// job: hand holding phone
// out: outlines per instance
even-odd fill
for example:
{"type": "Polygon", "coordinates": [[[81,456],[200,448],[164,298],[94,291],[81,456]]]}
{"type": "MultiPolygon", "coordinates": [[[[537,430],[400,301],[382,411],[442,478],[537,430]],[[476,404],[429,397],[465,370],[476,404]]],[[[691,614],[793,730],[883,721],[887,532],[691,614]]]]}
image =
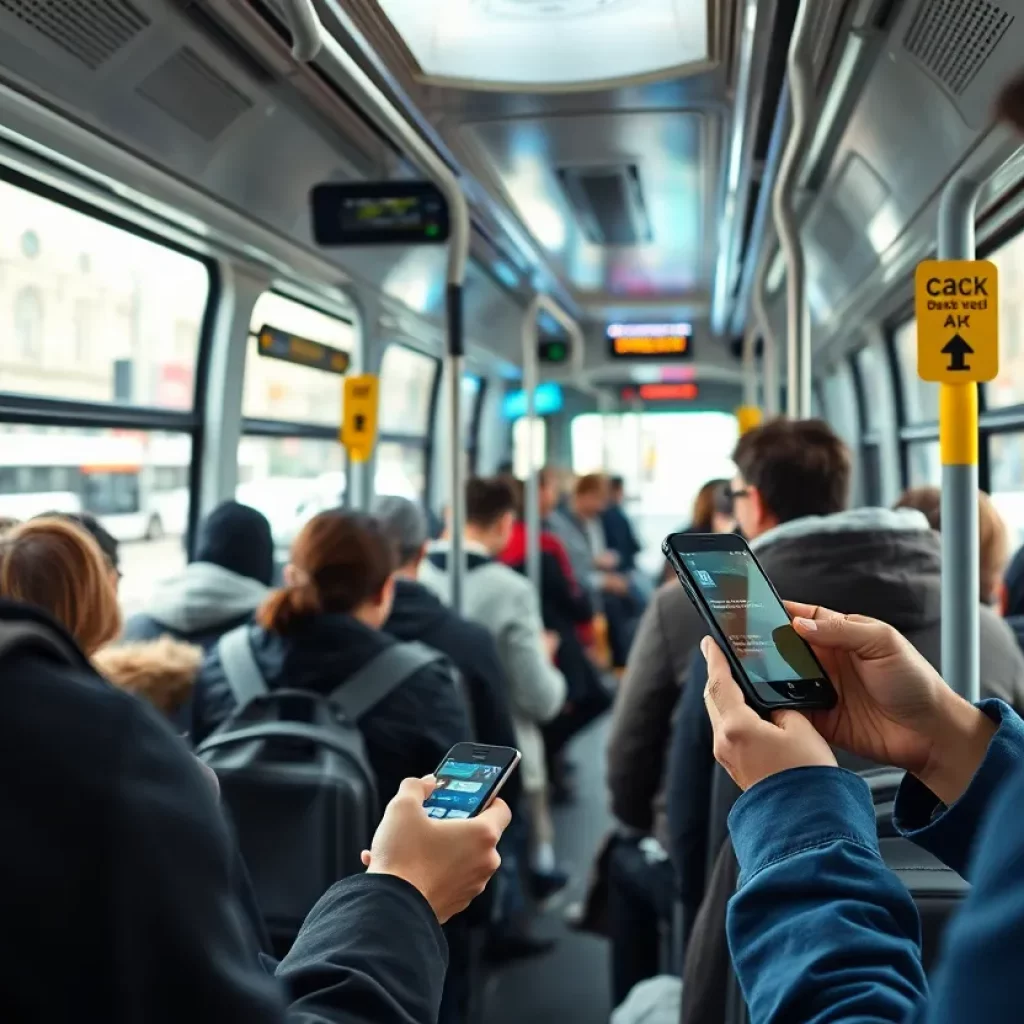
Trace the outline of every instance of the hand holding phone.
{"type": "Polygon", "coordinates": [[[521,753],[514,748],[461,742],[452,748],[435,771],[437,783],[433,793],[423,804],[431,818],[451,820],[472,818],[477,816],[489,807],[521,760],[521,753]]]}
{"type": "Polygon", "coordinates": [[[830,709],[838,702],[836,692],[819,660],[804,639],[796,632],[777,592],[745,541],[734,534],[674,534],[665,539],[663,550],[688,595],[730,664],[731,673],[749,704],[763,716],[777,709],[830,709]]]}

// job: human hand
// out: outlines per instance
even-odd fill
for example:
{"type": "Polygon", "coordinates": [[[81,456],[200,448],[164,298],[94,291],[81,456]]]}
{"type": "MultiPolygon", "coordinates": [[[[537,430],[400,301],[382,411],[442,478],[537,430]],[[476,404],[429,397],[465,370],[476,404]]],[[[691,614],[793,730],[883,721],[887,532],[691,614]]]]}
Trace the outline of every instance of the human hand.
{"type": "Polygon", "coordinates": [[[883,622],[860,615],[844,615],[815,606],[786,602],[795,630],[811,645],[837,690],[839,700],[832,710],[811,712],[811,721],[829,743],[878,763],[903,768],[916,776],[948,806],[962,794],[984,756],[996,726],[988,717],[952,691],[928,662],[898,631],[883,622]]]}
{"type": "Polygon", "coordinates": [[[627,596],[629,592],[629,584],[627,579],[622,575],[611,573],[606,573],[602,579],[602,589],[606,592],[622,596],[627,596]]]}
{"type": "Polygon", "coordinates": [[[543,635],[545,648],[547,654],[550,661],[554,664],[561,642],[561,637],[557,632],[550,630],[545,630],[543,635]]]}
{"type": "Polygon", "coordinates": [[[617,553],[611,550],[607,550],[597,555],[594,559],[596,568],[600,570],[614,570],[619,565],[619,557],[617,553]]]}
{"type": "Polygon", "coordinates": [[[708,681],[704,695],[705,703],[714,731],[714,755],[741,789],[745,790],[767,777],[793,768],[813,766],[836,766],[836,760],[829,746],[807,718],[798,711],[786,709],[774,712],[770,721],[763,720],[745,701],[744,695],[732,676],[729,664],[721,650],[709,636],[702,641],[701,647],[708,664],[708,681]]]}
{"type": "Polygon", "coordinates": [[[489,808],[474,818],[451,820],[429,818],[423,806],[437,782],[432,776],[421,779],[404,779],[396,796],[389,803],[373,838],[371,850],[362,852],[362,861],[370,873],[386,874],[401,878],[416,888],[431,906],[441,925],[467,907],[483,890],[501,863],[496,847],[512,816],[504,800],[496,799],[489,808]]]}

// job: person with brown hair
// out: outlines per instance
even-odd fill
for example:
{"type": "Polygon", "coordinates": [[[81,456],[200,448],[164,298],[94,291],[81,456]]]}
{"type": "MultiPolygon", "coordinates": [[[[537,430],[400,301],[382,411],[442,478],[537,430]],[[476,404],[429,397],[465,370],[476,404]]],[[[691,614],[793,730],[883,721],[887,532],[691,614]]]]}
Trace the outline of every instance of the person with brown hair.
{"type": "MultiPolygon", "coordinates": [[[[1003,578],[1009,559],[1009,540],[1006,525],[988,494],[979,490],[979,512],[980,594],[982,602],[987,605],[996,605],[1001,595],[1003,578]]],[[[896,503],[894,508],[913,508],[924,514],[933,530],[941,533],[941,490],[937,487],[923,486],[907,490],[896,503]]]]}
{"type": "MultiPolygon", "coordinates": [[[[272,690],[285,689],[332,693],[397,641],[381,630],[391,611],[398,557],[384,527],[371,516],[337,510],[312,517],[295,539],[281,589],[272,592],[258,609],[255,622],[248,627],[250,646],[266,685],[272,690]]],[[[450,748],[471,735],[467,713],[445,661],[424,665],[358,721],[377,780],[380,802],[392,799],[402,779],[432,772],[450,748]]],[[[217,648],[211,648],[197,680],[194,713],[197,743],[210,734],[237,706],[217,648]]]]}

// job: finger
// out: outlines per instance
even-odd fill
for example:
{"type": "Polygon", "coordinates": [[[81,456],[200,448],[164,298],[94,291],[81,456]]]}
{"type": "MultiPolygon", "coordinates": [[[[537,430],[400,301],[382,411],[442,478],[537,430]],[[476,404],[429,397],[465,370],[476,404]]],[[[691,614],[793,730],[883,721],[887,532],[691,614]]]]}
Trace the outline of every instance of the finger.
{"type": "Polygon", "coordinates": [[[796,632],[813,645],[824,648],[833,648],[851,652],[864,650],[884,638],[887,628],[883,622],[861,616],[849,616],[814,606],[812,616],[800,614],[793,618],[792,623],[796,632]]]}
{"type": "Polygon", "coordinates": [[[433,792],[437,783],[432,775],[420,779],[412,778],[407,778],[402,781],[398,791],[398,796],[414,798],[423,803],[433,792]]]}
{"type": "Polygon", "coordinates": [[[770,718],[772,724],[785,732],[797,733],[804,728],[814,728],[806,716],[796,709],[783,709],[772,712],[770,718]]]}
{"type": "Polygon", "coordinates": [[[369,850],[363,850],[360,856],[361,861],[364,867],[369,867],[371,862],[371,855],[369,850]]]}
{"type": "Polygon", "coordinates": [[[493,827],[497,829],[499,837],[505,830],[511,822],[511,812],[504,800],[497,798],[487,809],[478,816],[478,820],[485,820],[493,827]]]}
{"type": "Polygon", "coordinates": [[[705,689],[704,697],[713,725],[717,725],[725,715],[738,713],[747,708],[742,692],[732,676],[729,664],[721,650],[711,637],[705,637],[701,644],[701,649],[707,661],[708,669],[708,682],[705,689]]]}

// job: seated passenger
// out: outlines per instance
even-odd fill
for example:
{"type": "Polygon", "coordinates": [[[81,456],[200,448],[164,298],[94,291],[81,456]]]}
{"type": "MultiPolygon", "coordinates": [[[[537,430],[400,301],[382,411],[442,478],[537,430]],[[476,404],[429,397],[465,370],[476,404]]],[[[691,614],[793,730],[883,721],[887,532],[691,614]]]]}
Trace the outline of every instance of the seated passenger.
{"type": "MultiPolygon", "coordinates": [[[[694,501],[689,524],[678,532],[684,533],[733,533],[736,528],[730,489],[730,481],[726,479],[713,479],[704,484],[700,489],[694,501]]],[[[676,581],[675,572],[666,561],[661,583],[676,581]]]]}
{"type": "MultiPolygon", "coordinates": [[[[1001,594],[1003,575],[1007,567],[1008,557],[1008,535],[1005,523],[988,494],[979,490],[979,548],[980,562],[979,579],[982,604],[995,605],[1001,594]]],[[[913,508],[922,512],[927,518],[932,529],[941,533],[941,489],[928,486],[908,489],[897,502],[894,508],[913,508]]]]}
{"type": "MultiPolygon", "coordinates": [[[[281,1024],[299,1019],[334,1024],[434,1024],[447,962],[440,925],[465,907],[486,885],[498,863],[495,847],[509,812],[500,801],[478,818],[455,822],[430,820],[422,811],[431,784],[409,778],[387,810],[367,855],[368,873],[335,884],[312,911],[290,953],[271,976],[258,962],[240,924],[245,915],[231,888],[235,855],[210,786],[197,761],[150,708],[97,676],[72,635],[43,611],[10,598],[12,591],[34,593],[35,581],[12,587],[13,564],[36,545],[36,534],[17,539],[18,552],[0,540],[0,671],[5,707],[0,726],[0,768],[6,779],[0,799],[0,817],[11,840],[0,845],[0,866],[5,882],[4,927],[19,940],[5,945],[4,1005],[18,1021],[101,1021],[105,1024],[281,1024]]],[[[75,583],[90,600],[71,620],[90,644],[102,642],[116,622],[116,606],[95,547],[91,564],[75,583]]]]}
{"type": "Polygon", "coordinates": [[[1002,701],[986,700],[976,709],[952,691],[918,652],[890,626],[861,616],[846,616],[811,605],[789,605],[795,628],[812,646],[838,689],[838,707],[809,716],[785,710],[764,721],[747,705],[724,656],[710,638],[703,641],[709,669],[705,700],[715,735],[715,754],[744,793],[730,812],[729,828],[742,874],[728,913],[729,946],[751,1019],[764,1024],[885,1021],[1010,1023],[1021,1017],[1016,993],[1022,960],[1019,938],[1024,932],[1024,828],[1019,809],[1024,800],[1024,722],[1002,701]],[[873,800],[863,779],[837,768],[832,747],[907,770],[894,802],[893,823],[898,831],[973,883],[971,891],[948,929],[930,985],[922,966],[920,918],[910,893],[880,857],[873,800]]]}
{"type": "Polygon", "coordinates": [[[36,519],[58,519],[73,523],[82,528],[91,535],[99,547],[104,558],[108,574],[116,592],[119,588],[122,575],[120,567],[119,542],[98,520],[95,516],[89,513],[66,513],[53,511],[34,517],[36,519]]]}
{"type": "MultiPolygon", "coordinates": [[[[566,698],[566,681],[553,662],[557,644],[545,634],[537,596],[531,584],[518,573],[495,559],[507,546],[515,518],[515,496],[505,481],[474,479],[467,482],[465,544],[467,564],[463,595],[464,614],[487,628],[496,639],[510,689],[509,695],[522,763],[520,769],[523,789],[529,804],[534,834],[532,863],[537,891],[545,894],[563,886],[568,878],[556,869],[553,829],[547,795],[547,774],[541,725],[555,718],[566,698]]],[[[451,601],[450,542],[443,540],[431,545],[420,573],[420,580],[446,601],[451,601]]]]}
{"type": "Polygon", "coordinates": [[[624,479],[620,476],[613,476],[608,479],[608,502],[601,515],[605,541],[609,550],[615,552],[618,557],[618,571],[628,574],[636,570],[636,558],[643,550],[637,538],[633,525],[624,509],[625,491],[624,479]]]}
{"type": "MultiPolygon", "coordinates": [[[[298,689],[330,694],[397,640],[380,631],[390,612],[394,587],[395,551],[379,524],[368,516],[338,510],[319,514],[306,524],[295,541],[285,573],[285,587],[271,593],[257,611],[256,622],[249,627],[249,639],[255,659],[268,689],[298,689]]],[[[470,729],[467,713],[447,666],[438,661],[419,669],[359,720],[382,803],[394,795],[402,778],[431,773],[451,746],[466,739],[470,729]]],[[[197,682],[195,704],[196,742],[200,742],[233,713],[237,704],[216,646],[210,649],[197,682]]]]}
{"type": "Polygon", "coordinates": [[[165,633],[209,650],[223,635],[249,619],[268,594],[274,571],[274,550],[270,524],[258,510],[227,500],[215,508],[200,525],[195,559],[178,575],[157,584],[146,611],[129,618],[123,635],[126,642],[153,639],[165,633]]]}

